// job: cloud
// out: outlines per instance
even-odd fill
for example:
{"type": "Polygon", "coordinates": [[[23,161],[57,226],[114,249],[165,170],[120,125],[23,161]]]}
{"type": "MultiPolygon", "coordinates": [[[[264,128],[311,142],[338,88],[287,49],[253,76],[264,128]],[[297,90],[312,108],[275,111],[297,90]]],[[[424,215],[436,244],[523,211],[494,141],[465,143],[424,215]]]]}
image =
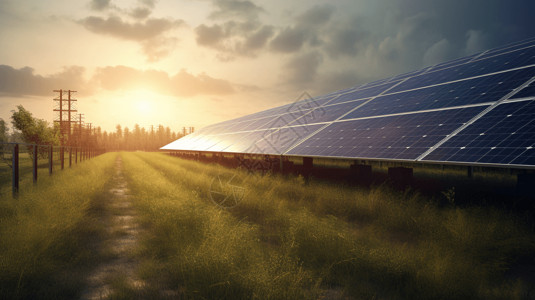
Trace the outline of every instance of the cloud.
{"type": "Polygon", "coordinates": [[[191,97],[199,95],[227,95],[235,92],[235,88],[233,84],[225,80],[214,78],[204,73],[195,75],[183,70],[174,75],[170,75],[166,72],[154,70],[138,70],[130,67],[122,66],[117,66],[113,67],[106,67],[98,69],[92,79],[93,84],[107,90],[124,90],[140,88],[150,89],[163,94],[167,94],[180,97],[191,97]]]}
{"type": "Polygon", "coordinates": [[[233,19],[238,18],[242,20],[250,20],[257,19],[260,13],[264,12],[264,9],[250,1],[244,0],[213,0],[213,4],[216,8],[216,10],[210,14],[210,18],[215,19],[233,19]]]}
{"type": "Polygon", "coordinates": [[[468,55],[483,51],[489,48],[490,48],[489,42],[489,37],[481,31],[477,30],[468,30],[466,33],[466,47],[464,51],[466,55],[468,55]]]}
{"type": "Polygon", "coordinates": [[[202,24],[195,28],[196,40],[198,45],[214,49],[227,55],[218,57],[223,60],[231,60],[238,56],[247,56],[252,57],[265,46],[267,42],[273,35],[274,31],[272,26],[265,25],[261,26],[258,22],[238,22],[230,21],[225,23],[209,26],[202,24]]]}
{"type": "Polygon", "coordinates": [[[304,28],[297,28],[287,27],[278,33],[278,35],[271,41],[270,46],[271,50],[278,52],[288,53],[300,51],[307,39],[308,39],[308,30],[304,28]]]}
{"type": "Polygon", "coordinates": [[[92,9],[98,11],[102,11],[107,9],[111,7],[110,2],[112,1],[110,0],[92,0],[90,3],[91,10],[92,9]]]}
{"type": "MultiPolygon", "coordinates": [[[[183,20],[176,20],[160,18],[149,18],[143,21],[129,22],[125,21],[117,16],[110,16],[106,18],[91,16],[79,21],[87,30],[97,34],[108,35],[120,39],[134,41],[140,43],[143,52],[146,56],[149,62],[154,62],[164,57],[169,53],[179,39],[165,36],[172,30],[186,24],[183,20]]],[[[150,11],[145,11],[145,13],[150,13],[150,11]]]]}
{"type": "Polygon", "coordinates": [[[284,78],[285,82],[291,84],[295,86],[303,87],[309,87],[313,86],[314,81],[317,77],[318,69],[323,60],[322,54],[316,51],[310,52],[294,56],[286,63],[285,68],[285,74],[284,78]]]}
{"type": "Polygon", "coordinates": [[[225,54],[218,56],[225,60],[240,56],[256,56],[261,50],[283,53],[294,53],[298,52],[307,44],[314,46],[322,45],[322,41],[318,37],[321,30],[330,21],[334,11],[334,6],[328,5],[314,6],[295,18],[295,24],[281,28],[261,23],[258,19],[258,15],[265,10],[250,1],[226,0],[214,0],[213,4],[218,9],[210,15],[214,19],[224,19],[233,18],[232,21],[228,21],[211,25],[202,24],[195,28],[196,40],[198,45],[214,49],[225,54]]]}
{"type": "Polygon", "coordinates": [[[329,5],[324,5],[320,6],[314,6],[300,15],[296,19],[296,24],[293,26],[287,27],[279,31],[276,37],[270,42],[270,49],[275,52],[291,53],[300,51],[305,44],[308,43],[313,46],[321,46],[323,42],[320,37],[323,35],[322,29],[329,21],[334,11],[333,7],[329,5]]]}
{"type": "Polygon", "coordinates": [[[160,18],[151,18],[143,22],[137,22],[131,23],[123,21],[119,16],[111,16],[106,19],[104,18],[91,16],[81,20],[80,23],[89,31],[99,34],[109,35],[117,38],[136,41],[141,41],[150,39],[163,34],[168,31],[184,24],[183,20],[178,20],[178,21],[160,18]]]}
{"type": "Polygon", "coordinates": [[[135,19],[139,19],[141,20],[147,18],[152,12],[152,10],[146,7],[139,7],[132,9],[128,14],[135,19]]]}
{"type": "Polygon", "coordinates": [[[274,32],[274,30],[272,26],[264,25],[255,32],[250,35],[247,39],[244,46],[246,50],[256,50],[261,48],[265,46],[268,40],[273,36],[274,32]]]}
{"type": "Polygon", "coordinates": [[[111,66],[98,68],[89,81],[84,78],[85,71],[83,67],[75,66],[67,67],[55,74],[44,76],[36,74],[32,68],[28,67],[17,69],[7,65],[0,65],[0,97],[47,96],[53,96],[53,89],[67,89],[76,90],[86,95],[90,95],[100,89],[113,91],[146,88],[162,94],[166,94],[178,97],[193,97],[199,95],[226,95],[234,93],[238,90],[251,88],[234,84],[226,80],[212,77],[204,73],[194,75],[184,69],[172,75],[164,71],[152,70],[140,70],[125,66],[111,66]]]}
{"type": "MultiPolygon", "coordinates": [[[[85,82],[83,75],[85,71],[83,67],[75,66],[64,68],[61,72],[47,76],[35,75],[33,68],[27,67],[16,69],[7,65],[0,65],[0,96],[12,96],[16,97],[29,96],[42,96],[53,95],[53,89],[75,89],[77,90],[86,88],[85,82]]],[[[89,89],[84,91],[90,93],[89,89]]]]}
{"type": "Polygon", "coordinates": [[[138,2],[146,6],[146,7],[153,8],[154,8],[157,1],[155,0],[138,0],[138,2]]]}
{"type": "Polygon", "coordinates": [[[324,51],[333,59],[337,59],[341,57],[354,57],[363,51],[373,41],[371,38],[373,34],[366,26],[365,22],[361,18],[355,17],[350,17],[346,19],[339,19],[326,29],[325,44],[324,51]]]}
{"type": "Polygon", "coordinates": [[[330,19],[335,10],[332,5],[324,4],[326,5],[315,6],[306,11],[302,14],[297,17],[297,22],[298,26],[317,27],[325,25],[330,19]]]}
{"type": "Polygon", "coordinates": [[[445,38],[435,43],[430,47],[428,48],[423,57],[423,65],[429,66],[443,62],[454,57],[455,53],[451,43],[445,38]]]}
{"type": "Polygon", "coordinates": [[[202,24],[195,29],[196,37],[197,44],[208,47],[218,48],[217,47],[226,36],[225,32],[223,30],[222,26],[218,25],[208,26],[202,24]]]}

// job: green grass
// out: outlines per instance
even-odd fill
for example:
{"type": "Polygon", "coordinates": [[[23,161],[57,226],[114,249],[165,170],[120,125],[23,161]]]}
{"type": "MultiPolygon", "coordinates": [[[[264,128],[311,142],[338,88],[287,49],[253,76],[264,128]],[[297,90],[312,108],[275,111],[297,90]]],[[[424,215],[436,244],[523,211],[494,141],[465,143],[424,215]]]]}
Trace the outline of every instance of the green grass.
{"type": "Polygon", "coordinates": [[[147,290],[158,291],[170,290],[184,298],[215,299],[304,299],[327,297],[340,297],[388,299],[432,298],[437,299],[466,298],[523,299],[535,293],[534,278],[527,276],[520,266],[527,263],[532,275],[534,266],[535,236],[520,219],[512,214],[494,208],[439,206],[436,201],[411,190],[399,192],[384,186],[358,189],[312,181],[308,186],[300,177],[259,176],[153,153],[123,153],[123,160],[126,176],[133,194],[133,200],[147,229],[137,255],[142,262],[139,273],[148,283],[147,290]],[[247,191],[243,200],[234,208],[222,210],[209,201],[210,185],[214,177],[223,172],[235,172],[246,179],[241,184],[247,191]]]}
{"type": "Polygon", "coordinates": [[[61,172],[57,172],[52,176],[42,176],[36,185],[25,184],[16,200],[10,194],[1,196],[0,205],[0,298],[13,299],[72,299],[78,296],[85,280],[84,271],[89,269],[98,257],[87,244],[104,231],[95,220],[101,212],[103,203],[108,198],[106,186],[110,184],[110,180],[113,174],[113,164],[116,154],[106,154],[61,172]]]}
{"type": "MultiPolygon", "coordinates": [[[[109,279],[114,290],[109,299],[354,299],[528,299],[535,294],[535,233],[520,217],[504,210],[490,207],[445,205],[414,190],[396,191],[385,185],[358,188],[311,180],[307,185],[302,177],[271,175],[251,175],[243,171],[179,159],[161,153],[120,153],[131,197],[143,228],[140,242],[132,256],[139,261],[138,275],[147,283],[142,288],[131,286],[123,273],[109,279]],[[235,207],[223,210],[209,200],[210,187],[214,178],[223,173],[237,174],[246,193],[242,201],[235,207]]],[[[108,153],[50,176],[44,170],[36,186],[31,183],[31,174],[25,173],[19,198],[13,199],[8,192],[0,199],[0,298],[17,299],[70,299],[79,297],[91,268],[110,257],[98,243],[110,239],[100,219],[104,215],[114,213],[106,203],[111,197],[109,190],[113,186],[114,162],[118,154],[108,153]]]]}

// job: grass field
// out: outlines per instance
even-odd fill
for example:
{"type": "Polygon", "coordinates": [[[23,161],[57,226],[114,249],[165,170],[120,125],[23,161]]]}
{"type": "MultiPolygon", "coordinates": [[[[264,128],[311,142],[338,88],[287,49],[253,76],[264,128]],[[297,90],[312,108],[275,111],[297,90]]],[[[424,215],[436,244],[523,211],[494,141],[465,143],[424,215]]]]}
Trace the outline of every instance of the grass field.
{"type": "Polygon", "coordinates": [[[222,210],[208,200],[211,182],[219,174],[230,171],[215,165],[207,165],[152,153],[124,153],[123,157],[125,172],[147,231],[138,254],[143,263],[139,271],[153,290],[171,289],[186,298],[273,299],[338,298],[342,297],[387,299],[398,298],[522,298],[535,293],[533,280],[522,267],[528,262],[532,273],[535,236],[516,216],[495,209],[475,207],[468,208],[440,207],[431,199],[425,198],[413,191],[396,192],[385,186],[360,189],[317,183],[305,185],[301,177],[253,176],[232,169],[244,178],[245,197],[238,205],[230,209],[222,210]]]}
{"type": "MultiPolygon", "coordinates": [[[[89,269],[94,262],[101,259],[88,248],[89,241],[98,237],[103,230],[94,220],[101,212],[102,202],[108,198],[106,186],[110,184],[116,154],[109,153],[50,176],[43,171],[46,175],[39,178],[37,185],[31,184],[31,172],[24,175],[19,198],[13,199],[10,192],[1,196],[0,204],[0,299],[72,299],[77,297],[85,280],[85,270],[89,269]]],[[[21,160],[21,168],[27,167],[21,160]]]]}
{"type": "Polygon", "coordinates": [[[314,181],[308,184],[300,177],[272,175],[265,176],[251,175],[244,171],[184,160],[157,153],[130,152],[106,154],[42,180],[34,187],[30,186],[23,191],[18,200],[0,201],[0,294],[9,298],[73,298],[79,295],[85,270],[102,258],[86,249],[86,244],[102,235],[102,228],[92,220],[101,213],[112,182],[113,161],[120,155],[131,198],[143,227],[142,236],[132,256],[139,262],[138,275],[147,284],[142,287],[129,286],[125,281],[117,280],[112,299],[152,298],[209,299],[530,299],[535,296],[535,234],[529,224],[516,214],[490,207],[442,205],[437,200],[410,190],[400,192],[383,185],[364,188],[341,186],[314,181]],[[240,187],[245,191],[243,199],[233,208],[222,209],[210,200],[214,179],[226,174],[236,175],[240,187]]]}

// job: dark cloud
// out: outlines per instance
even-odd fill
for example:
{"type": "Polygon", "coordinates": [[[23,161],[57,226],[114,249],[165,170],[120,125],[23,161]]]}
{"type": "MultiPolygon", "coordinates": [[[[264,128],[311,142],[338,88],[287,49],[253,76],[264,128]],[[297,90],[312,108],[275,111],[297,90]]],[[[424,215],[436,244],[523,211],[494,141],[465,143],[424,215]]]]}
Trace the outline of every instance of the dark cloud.
{"type": "Polygon", "coordinates": [[[75,66],[64,68],[61,72],[46,76],[37,75],[32,68],[28,67],[17,69],[7,65],[0,65],[0,95],[5,96],[13,96],[18,97],[31,95],[32,96],[40,96],[53,95],[52,90],[65,88],[76,89],[82,89],[86,88],[85,81],[83,77],[84,71],[84,67],[75,66]]]}
{"type": "Polygon", "coordinates": [[[327,5],[315,6],[306,11],[301,15],[297,16],[297,22],[298,26],[314,27],[321,26],[327,23],[330,19],[335,10],[333,6],[326,4],[327,5]]]}
{"type": "Polygon", "coordinates": [[[329,5],[315,6],[296,17],[296,24],[280,29],[270,25],[262,24],[258,21],[258,14],[264,11],[264,9],[249,1],[225,0],[214,0],[213,3],[218,9],[210,15],[216,19],[232,18],[239,19],[211,25],[202,24],[195,29],[197,43],[202,46],[213,48],[227,55],[221,56],[226,59],[233,56],[255,56],[259,51],[266,50],[283,53],[294,53],[300,51],[305,44],[316,46],[322,43],[318,38],[318,31],[328,23],[334,11],[333,7],[329,5]],[[239,21],[244,19],[247,21],[239,21]]]}
{"type": "Polygon", "coordinates": [[[92,0],[90,3],[90,5],[91,9],[99,11],[102,11],[107,9],[111,7],[110,2],[112,1],[108,0],[92,0]]]}
{"type": "Polygon", "coordinates": [[[146,6],[146,7],[153,8],[154,8],[157,1],[158,0],[138,0],[138,2],[146,6]]]}
{"type": "Polygon", "coordinates": [[[219,25],[207,26],[203,24],[195,28],[196,38],[197,44],[208,47],[217,48],[221,42],[226,36],[226,34],[223,30],[222,26],[219,25]]]}
{"type": "Polygon", "coordinates": [[[322,56],[318,51],[313,51],[303,54],[297,55],[293,57],[286,63],[285,68],[284,82],[285,82],[298,87],[309,87],[313,86],[318,73],[318,69],[323,60],[322,56]]]}
{"type": "Polygon", "coordinates": [[[157,70],[140,70],[125,66],[118,66],[98,68],[90,80],[84,80],[85,68],[74,66],[64,68],[61,72],[47,76],[37,75],[32,68],[28,67],[17,69],[7,65],[0,65],[0,96],[18,97],[27,96],[52,96],[55,89],[74,89],[86,95],[93,94],[96,90],[101,89],[112,91],[145,88],[164,94],[180,97],[191,97],[199,95],[228,95],[244,88],[225,80],[212,77],[204,73],[195,75],[183,70],[173,75],[157,70]]]}
{"type": "Polygon", "coordinates": [[[182,70],[176,74],[171,76],[165,72],[153,70],[144,71],[124,66],[99,68],[92,79],[92,82],[106,90],[126,90],[136,88],[148,88],[162,93],[180,97],[190,97],[200,95],[227,95],[235,92],[234,85],[225,80],[214,78],[204,73],[198,75],[194,75],[184,70],[182,70]]]}
{"type": "Polygon", "coordinates": [[[117,16],[112,16],[105,18],[91,16],[81,20],[80,23],[89,31],[99,34],[109,35],[114,37],[128,40],[139,41],[147,40],[163,34],[168,31],[184,24],[183,20],[178,20],[178,21],[160,18],[150,18],[143,22],[137,22],[131,23],[123,20],[117,16]]]}
{"type": "Polygon", "coordinates": [[[367,45],[371,42],[370,38],[372,37],[372,31],[368,29],[361,18],[357,17],[349,17],[346,19],[342,18],[338,18],[326,29],[325,44],[324,50],[331,58],[336,59],[340,57],[351,57],[355,56],[365,49],[367,45]]]}
{"type": "Polygon", "coordinates": [[[247,39],[244,46],[248,50],[256,50],[261,48],[265,46],[268,40],[273,36],[274,32],[273,26],[269,26],[265,25],[259,29],[247,38],[247,39]]]}
{"type": "Polygon", "coordinates": [[[258,22],[238,22],[230,21],[225,23],[208,26],[203,24],[195,28],[196,40],[198,45],[215,49],[226,55],[218,57],[223,60],[231,60],[236,56],[255,56],[258,50],[262,49],[269,39],[273,36],[274,32],[273,27],[265,25],[261,26],[258,22]]]}
{"type": "Polygon", "coordinates": [[[264,9],[250,1],[244,0],[212,0],[213,4],[216,8],[216,10],[210,14],[210,17],[214,19],[234,19],[236,18],[248,20],[252,20],[257,19],[258,15],[264,11],[264,9]]]}
{"type": "Polygon", "coordinates": [[[271,41],[270,46],[271,50],[278,52],[290,53],[299,51],[307,40],[308,38],[308,30],[304,28],[294,28],[288,27],[279,32],[277,36],[271,41]]]}
{"type": "Polygon", "coordinates": [[[329,5],[323,5],[321,6],[314,6],[303,13],[296,18],[296,24],[293,26],[287,27],[279,31],[276,37],[270,42],[270,49],[275,52],[290,53],[297,52],[301,50],[303,46],[307,43],[313,46],[319,46],[323,44],[321,37],[324,34],[323,29],[330,19],[334,11],[333,7],[329,5]]]}
{"type": "Polygon", "coordinates": [[[136,19],[144,19],[148,17],[152,12],[152,10],[146,7],[139,7],[132,9],[129,13],[130,16],[136,19]]]}
{"type": "Polygon", "coordinates": [[[148,61],[152,62],[160,59],[168,54],[176,43],[178,39],[166,36],[167,32],[186,24],[181,20],[175,20],[160,18],[149,18],[143,21],[131,22],[127,22],[117,16],[111,16],[104,18],[91,16],[79,21],[86,29],[94,33],[110,36],[121,39],[135,41],[140,43],[143,52],[146,56],[148,61]]]}

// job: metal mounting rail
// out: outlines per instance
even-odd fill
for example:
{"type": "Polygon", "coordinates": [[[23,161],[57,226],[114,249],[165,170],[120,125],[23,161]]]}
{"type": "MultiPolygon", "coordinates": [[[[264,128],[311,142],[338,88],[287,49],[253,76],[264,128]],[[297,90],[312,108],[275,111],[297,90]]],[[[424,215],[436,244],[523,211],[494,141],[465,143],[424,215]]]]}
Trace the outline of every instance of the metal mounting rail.
{"type": "Polygon", "coordinates": [[[418,157],[415,161],[420,161],[424,159],[428,155],[463,130],[488,113],[494,109],[494,108],[503,103],[515,94],[529,85],[535,81],[535,76],[534,76],[523,84],[507,94],[486,109],[481,112],[447,136],[418,157]]]}

